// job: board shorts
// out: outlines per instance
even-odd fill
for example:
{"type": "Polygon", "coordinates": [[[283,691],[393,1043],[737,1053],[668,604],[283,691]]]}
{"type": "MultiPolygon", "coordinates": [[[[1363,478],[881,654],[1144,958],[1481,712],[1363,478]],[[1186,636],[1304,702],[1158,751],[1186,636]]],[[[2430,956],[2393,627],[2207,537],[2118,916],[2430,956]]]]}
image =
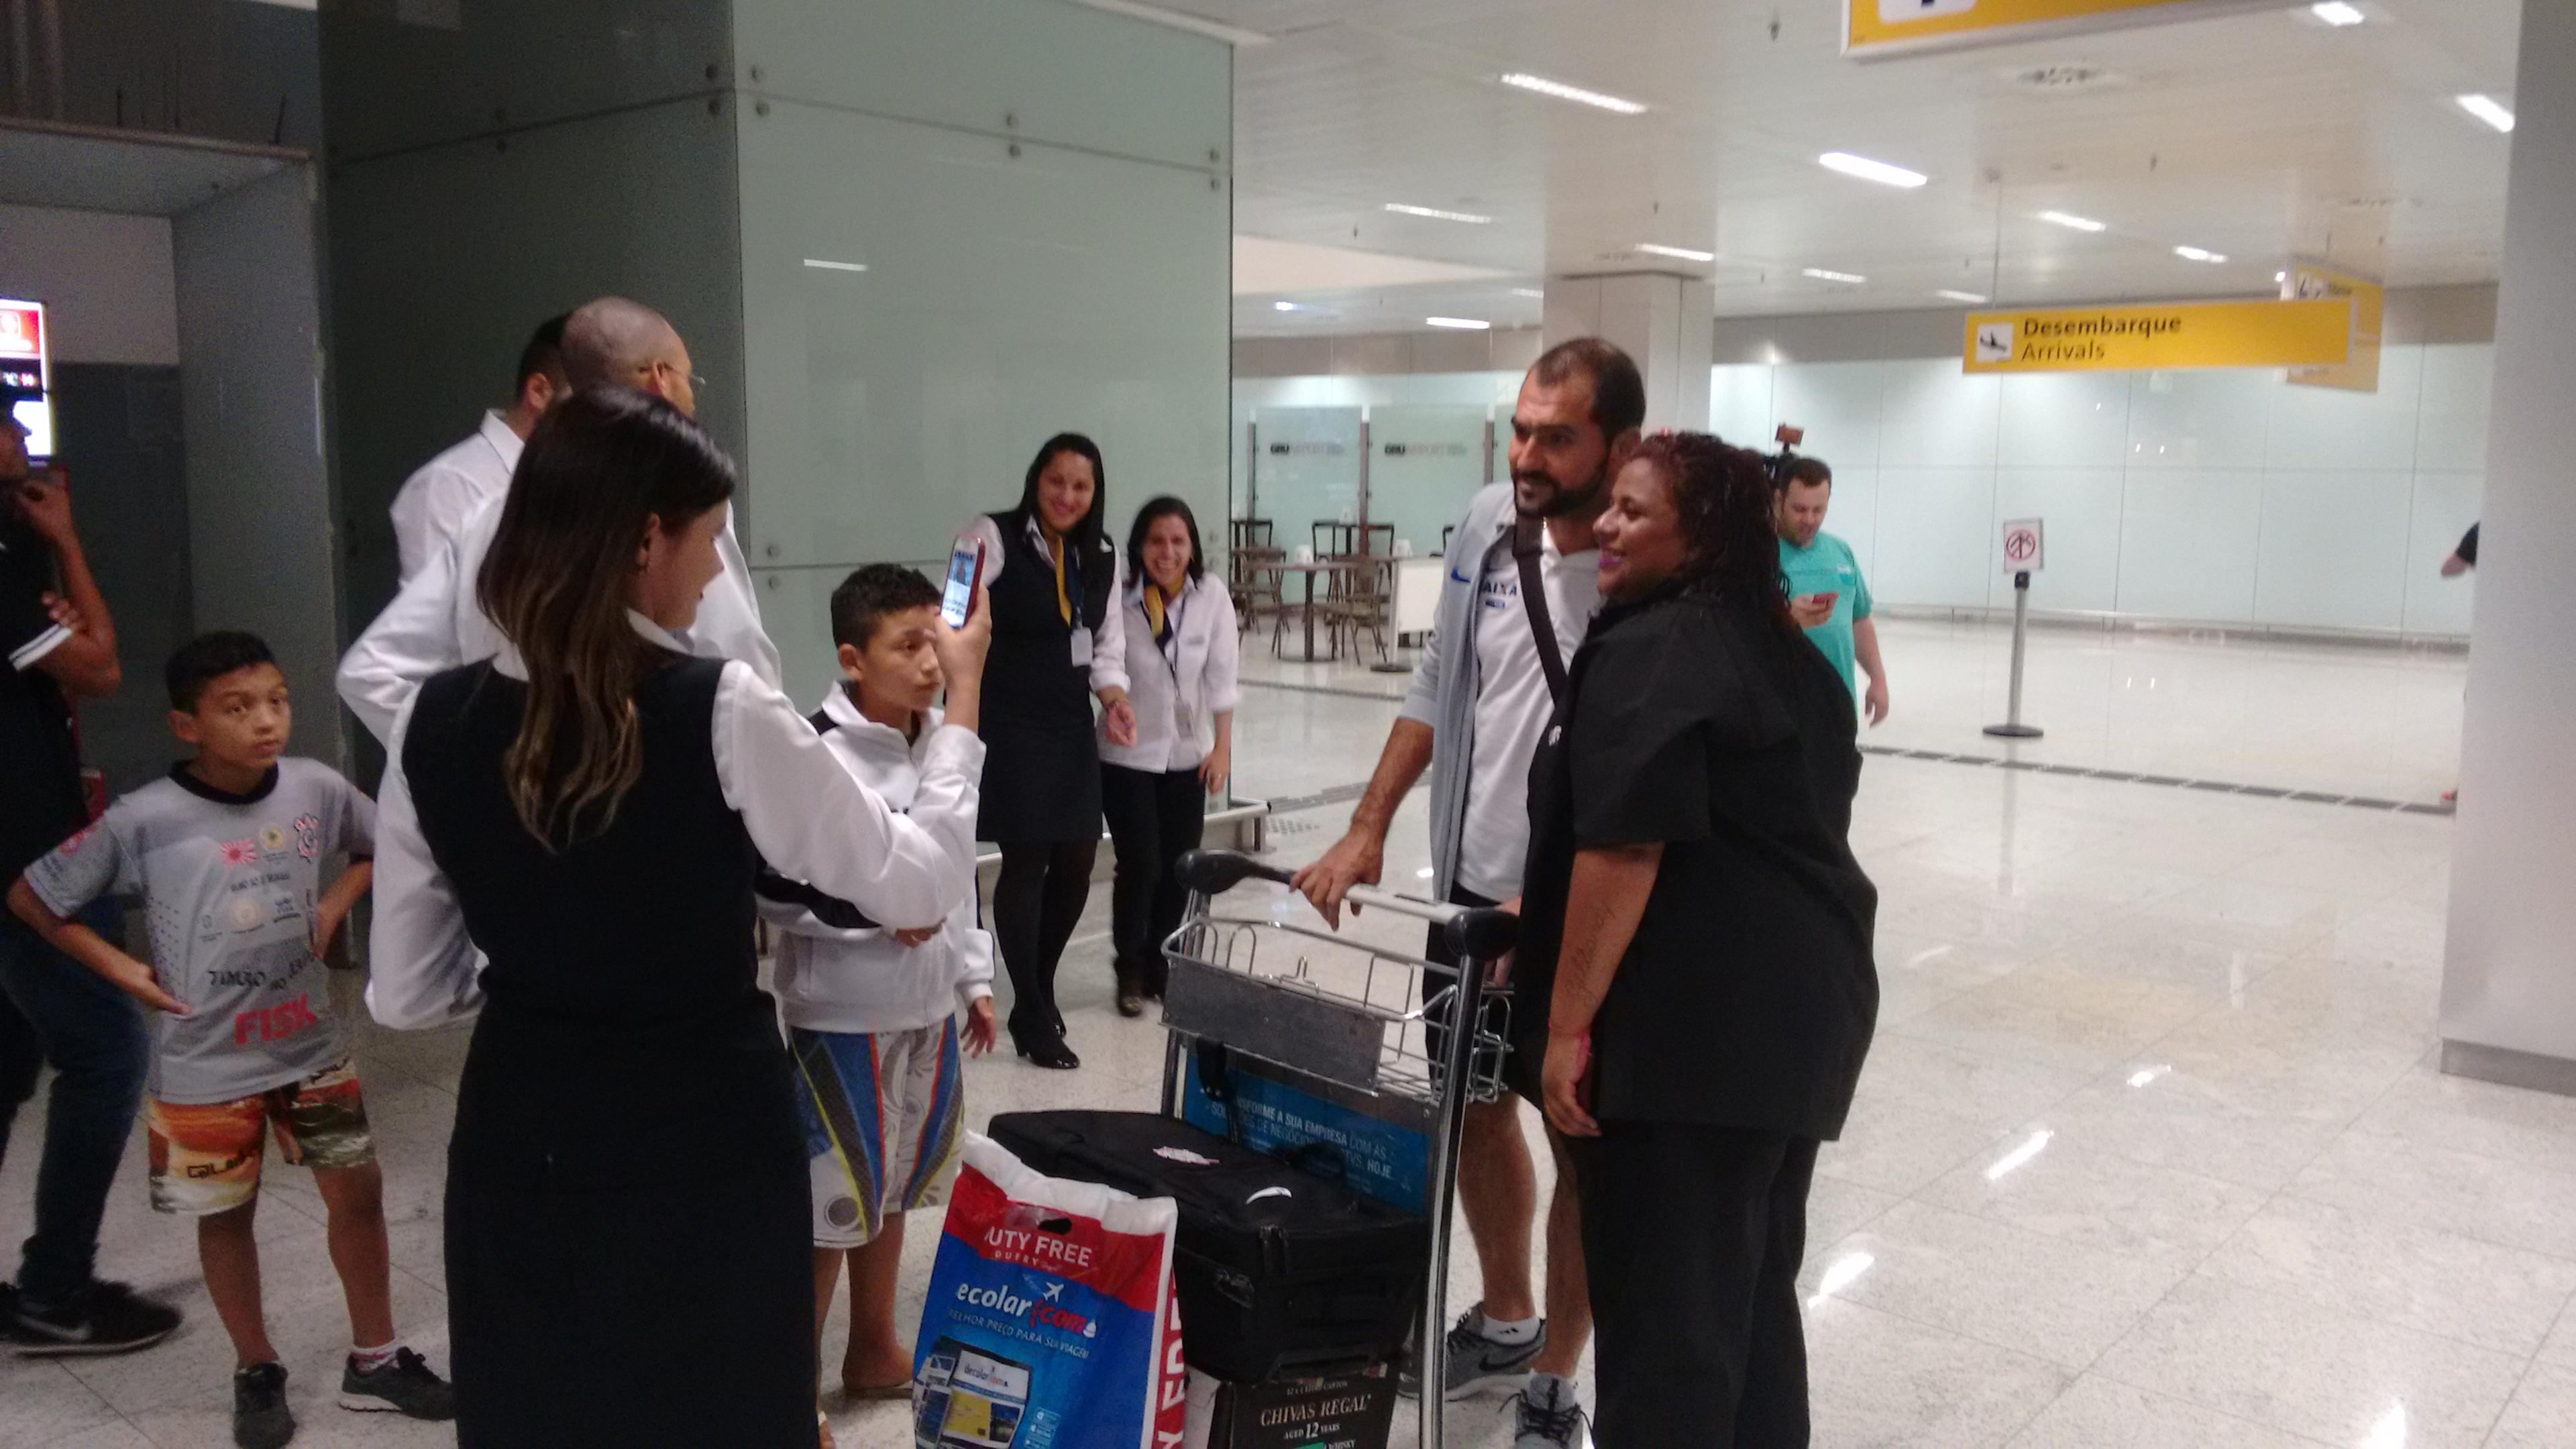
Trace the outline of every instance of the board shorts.
{"type": "Polygon", "coordinates": [[[254,1201],[261,1181],[266,1137],[275,1135],[284,1162],[319,1169],[362,1167],[377,1160],[361,1088],[352,1060],[345,1058],[300,1081],[222,1103],[186,1104],[147,1099],[150,1202],[155,1211],[193,1217],[212,1216],[254,1201]]]}
{"type": "Polygon", "coordinates": [[[898,1032],[868,1034],[789,1029],[789,1046],[799,1069],[798,1100],[809,1152],[814,1246],[823,1249],[852,1249],[875,1240],[888,1216],[940,1203],[963,1142],[961,1054],[954,1018],[930,1026],[898,1032]]]}

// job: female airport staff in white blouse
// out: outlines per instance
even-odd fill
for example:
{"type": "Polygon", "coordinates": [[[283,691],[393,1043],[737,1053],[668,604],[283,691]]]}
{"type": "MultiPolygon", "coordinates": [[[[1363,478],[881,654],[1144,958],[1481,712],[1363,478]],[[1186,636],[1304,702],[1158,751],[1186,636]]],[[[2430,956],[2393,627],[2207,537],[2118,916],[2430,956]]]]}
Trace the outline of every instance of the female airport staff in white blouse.
{"type": "Polygon", "coordinates": [[[981,746],[975,734],[988,623],[936,631],[949,701],[909,814],[898,814],[846,773],[788,700],[741,662],[693,658],[678,639],[716,576],[735,468],[701,429],[668,404],[627,390],[581,392],[550,411],[527,444],[475,591],[509,645],[497,658],[434,675],[399,710],[383,786],[370,1008],[382,1024],[410,1029],[478,1016],[463,1069],[445,1182],[446,1274],[461,1443],[491,1449],[599,1442],[608,1423],[627,1446],[809,1449],[816,1444],[808,1173],[789,1060],[753,958],[754,876],[763,865],[852,903],[888,927],[933,927],[971,895],[981,746]]]}
{"type": "Polygon", "coordinates": [[[1103,724],[1100,739],[1104,808],[1117,857],[1112,914],[1118,1010],[1127,1017],[1140,1016],[1145,999],[1161,999],[1166,972],[1161,944],[1178,926],[1186,894],[1173,869],[1179,855],[1199,845],[1206,797],[1223,786],[1231,770],[1232,716],[1237,703],[1238,637],[1235,613],[1224,583],[1205,574],[1195,519],[1185,502],[1166,495],[1148,502],[1134,518],[1127,546],[1130,587],[1120,599],[1129,694],[1135,717],[1133,743],[1119,744],[1103,724]]]}

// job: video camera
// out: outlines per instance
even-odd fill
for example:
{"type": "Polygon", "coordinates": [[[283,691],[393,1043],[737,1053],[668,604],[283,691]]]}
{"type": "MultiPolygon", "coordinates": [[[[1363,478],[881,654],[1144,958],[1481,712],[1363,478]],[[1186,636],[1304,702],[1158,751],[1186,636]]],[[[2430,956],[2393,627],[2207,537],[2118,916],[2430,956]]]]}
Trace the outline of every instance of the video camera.
{"type": "Polygon", "coordinates": [[[1804,428],[1782,423],[1775,430],[1774,440],[1781,445],[1778,452],[1765,458],[1765,467],[1775,486],[1780,483],[1788,468],[1798,457],[1793,448],[1804,440],[1804,428]]]}

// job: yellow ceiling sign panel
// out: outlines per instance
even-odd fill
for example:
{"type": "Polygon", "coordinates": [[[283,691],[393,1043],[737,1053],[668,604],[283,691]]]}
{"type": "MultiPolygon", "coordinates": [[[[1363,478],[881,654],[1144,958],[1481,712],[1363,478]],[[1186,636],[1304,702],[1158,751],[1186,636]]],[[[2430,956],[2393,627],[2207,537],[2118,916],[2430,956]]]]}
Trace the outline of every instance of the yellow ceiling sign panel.
{"type": "Polygon", "coordinates": [[[2323,263],[2303,260],[2294,263],[2284,275],[2283,298],[2350,298],[2352,310],[2352,343],[2348,358],[2342,365],[2293,369],[2287,379],[2289,383],[2375,393],[2379,379],[2385,293],[2383,285],[2374,279],[2323,263]]]}
{"type": "Polygon", "coordinates": [[[2281,9],[2281,0],[1844,0],[1844,54],[1862,59],[1929,49],[2009,42],[2263,8],[2281,9]]]}
{"type": "Polygon", "coordinates": [[[2348,361],[2352,338],[2351,301],[2345,298],[2286,301],[2203,302],[1974,312],[1967,318],[1963,369],[1970,373],[2174,370],[2178,369],[2336,366],[2348,361]]]}

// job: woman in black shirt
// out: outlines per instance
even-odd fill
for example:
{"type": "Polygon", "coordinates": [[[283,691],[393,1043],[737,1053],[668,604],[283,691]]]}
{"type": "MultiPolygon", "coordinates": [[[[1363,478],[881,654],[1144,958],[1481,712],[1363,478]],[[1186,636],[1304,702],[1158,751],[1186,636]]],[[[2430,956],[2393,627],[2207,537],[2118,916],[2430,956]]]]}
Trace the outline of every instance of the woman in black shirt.
{"type": "Polygon", "coordinates": [[[1771,486],[1758,458],[1704,434],[1651,437],[1620,473],[1599,530],[1604,609],[1571,667],[1567,697],[1536,755],[1514,1059],[1520,1082],[1572,1144],[1598,1338],[1599,1441],[1608,1446],[1804,1446],[1808,1441],[1807,1377],[1795,1281],[1804,1247],[1805,1203],[1819,1143],[1839,1135],[1873,1028],[1878,993],[1871,949],[1876,894],[1846,844],[1859,763],[1852,697],[1838,674],[1788,617],[1770,516],[1771,486]]]}

